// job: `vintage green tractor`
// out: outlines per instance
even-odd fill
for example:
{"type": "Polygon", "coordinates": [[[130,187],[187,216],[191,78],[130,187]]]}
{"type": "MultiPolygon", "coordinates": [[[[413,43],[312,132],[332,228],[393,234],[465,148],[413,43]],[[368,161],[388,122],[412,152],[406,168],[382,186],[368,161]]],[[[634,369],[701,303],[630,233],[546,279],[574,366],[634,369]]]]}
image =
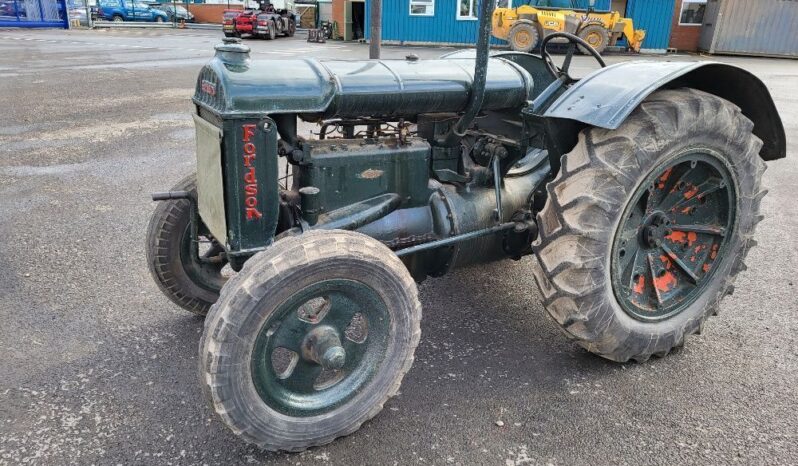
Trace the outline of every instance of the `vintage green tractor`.
{"type": "Polygon", "coordinates": [[[706,62],[626,62],[606,67],[597,52],[592,54],[602,68],[577,81],[567,72],[576,46],[593,50],[579,38],[565,33],[551,34],[543,41],[541,56],[512,52],[489,53],[491,2],[482,2],[477,50],[430,59],[351,61],[300,59],[275,61],[250,59],[249,49],[236,39],[225,39],[198,77],[194,96],[198,170],[168,192],[152,195],[159,202],[148,231],[148,260],[154,278],[168,297],[187,310],[207,316],[199,350],[201,383],[214,410],[237,435],[265,449],[297,451],[353,432],[382,409],[410,368],[420,336],[421,307],[415,282],[467,264],[534,255],[530,263],[548,313],[567,335],[593,353],[618,362],[664,355],[699,330],[733,288],[759,221],[764,161],[785,157],[785,132],[766,87],[753,74],[729,65],[706,62]],[[548,41],[559,38],[569,42],[564,62],[557,66],[547,51],[548,41]],[[316,137],[299,136],[299,121],[318,123],[316,137]]]}

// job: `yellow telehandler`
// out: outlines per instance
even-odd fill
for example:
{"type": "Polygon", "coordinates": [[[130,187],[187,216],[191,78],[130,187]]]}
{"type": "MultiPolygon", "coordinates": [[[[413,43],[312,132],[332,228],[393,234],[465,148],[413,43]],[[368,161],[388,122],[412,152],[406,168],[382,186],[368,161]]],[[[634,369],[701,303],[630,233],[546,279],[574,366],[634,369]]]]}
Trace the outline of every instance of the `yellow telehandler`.
{"type": "Polygon", "coordinates": [[[492,18],[492,33],[497,38],[508,41],[512,49],[516,51],[528,52],[535,48],[545,36],[557,32],[567,32],[579,36],[600,53],[608,46],[615,45],[620,38],[625,37],[629,48],[638,52],[645,36],[645,30],[635,30],[632,19],[622,17],[619,12],[599,12],[593,11],[594,0],[590,0],[588,8],[578,8],[574,0],[529,0],[523,5],[512,8],[495,8],[492,18]]]}

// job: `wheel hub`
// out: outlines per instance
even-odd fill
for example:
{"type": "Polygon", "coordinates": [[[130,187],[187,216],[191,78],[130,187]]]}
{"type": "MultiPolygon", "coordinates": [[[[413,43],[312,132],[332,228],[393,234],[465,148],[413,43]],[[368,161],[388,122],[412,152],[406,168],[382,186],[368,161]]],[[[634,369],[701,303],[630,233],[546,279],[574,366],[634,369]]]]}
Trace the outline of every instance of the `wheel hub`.
{"type": "Polygon", "coordinates": [[[340,337],[337,331],[333,328],[329,326],[318,326],[310,331],[303,340],[302,347],[302,354],[305,359],[321,365],[324,369],[333,370],[341,369],[344,365],[346,360],[346,350],[342,347],[340,337]]]}
{"type": "Polygon", "coordinates": [[[360,387],[370,379],[387,350],[389,327],[386,305],[374,290],[358,282],[342,279],[332,279],[317,283],[299,291],[275,310],[269,320],[262,325],[251,358],[254,385],[262,399],[277,410],[291,415],[310,416],[329,411],[358,393],[360,387]]]}
{"type": "Polygon", "coordinates": [[[715,262],[722,257],[735,220],[736,198],[733,180],[729,170],[717,156],[706,153],[691,152],[678,157],[652,171],[645,181],[639,185],[627,204],[613,242],[611,261],[612,285],[619,304],[628,314],[637,319],[647,321],[663,320],[678,314],[699,298],[718,267],[715,262]]]}
{"type": "Polygon", "coordinates": [[[641,247],[648,248],[652,248],[659,247],[667,236],[673,232],[669,227],[671,222],[667,215],[658,211],[651,214],[645,219],[640,231],[639,239],[641,247]]]}

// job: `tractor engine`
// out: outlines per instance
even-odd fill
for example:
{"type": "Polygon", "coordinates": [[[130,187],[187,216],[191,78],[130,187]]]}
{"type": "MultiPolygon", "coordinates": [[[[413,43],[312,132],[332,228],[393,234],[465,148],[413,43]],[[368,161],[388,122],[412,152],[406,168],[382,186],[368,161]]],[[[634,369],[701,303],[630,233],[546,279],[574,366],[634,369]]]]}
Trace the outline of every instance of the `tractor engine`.
{"type": "Polygon", "coordinates": [[[474,58],[456,57],[421,61],[411,55],[404,60],[350,61],[299,59],[276,62],[251,60],[248,47],[230,39],[216,48],[216,56],[200,73],[195,92],[198,165],[198,213],[214,239],[224,246],[232,266],[237,269],[248,257],[270,245],[275,239],[313,229],[354,229],[377,239],[396,251],[417,279],[441,274],[458,265],[526,254],[536,230],[532,214],[533,192],[550,171],[546,152],[529,146],[528,129],[519,111],[534,95],[533,77],[523,66],[506,59],[490,57],[481,112],[468,130],[460,133],[453,127],[468,104],[474,81],[474,58]],[[502,224],[506,234],[484,236],[425,251],[422,245],[502,224]],[[316,124],[312,135],[301,134],[302,122],[316,124]],[[508,223],[526,224],[528,228],[507,228],[508,223]]]}

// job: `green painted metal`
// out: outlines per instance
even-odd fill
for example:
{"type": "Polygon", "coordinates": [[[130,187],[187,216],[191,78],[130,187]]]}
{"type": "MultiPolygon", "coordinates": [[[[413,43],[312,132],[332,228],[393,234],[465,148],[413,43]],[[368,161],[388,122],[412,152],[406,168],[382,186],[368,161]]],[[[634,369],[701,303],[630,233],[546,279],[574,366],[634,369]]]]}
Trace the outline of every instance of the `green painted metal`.
{"type": "MultiPolygon", "coordinates": [[[[250,60],[246,46],[228,44],[232,51],[219,52],[200,72],[194,97],[196,104],[226,118],[246,118],[281,113],[311,114],[326,118],[337,117],[387,116],[412,118],[421,113],[462,111],[467,104],[473,83],[474,59],[402,60],[360,61],[303,59],[281,60],[250,60]]],[[[489,63],[484,109],[499,109],[522,106],[529,98],[534,88],[532,77],[522,68],[507,60],[492,58],[489,63]]]]}
{"type": "Polygon", "coordinates": [[[229,248],[235,253],[245,253],[270,245],[277,227],[279,202],[277,181],[278,177],[277,128],[273,121],[267,117],[261,119],[241,120],[235,119],[225,120],[223,126],[223,169],[229,248]]]}
{"type": "Polygon", "coordinates": [[[627,313],[637,319],[645,321],[659,321],[676,315],[698,299],[704,288],[711,280],[725,254],[735,224],[736,194],[734,179],[720,156],[706,149],[699,149],[684,153],[656,168],[637,189],[626,207],[613,242],[611,257],[612,282],[616,298],[627,313]]]}
{"type": "Polygon", "coordinates": [[[332,140],[310,141],[304,145],[305,150],[297,174],[300,186],[312,186],[320,189],[318,202],[322,214],[378,196],[390,193],[399,194],[401,208],[415,207],[427,204],[431,192],[428,187],[430,147],[426,141],[416,138],[408,138],[405,144],[395,140],[368,141],[358,140],[332,140]]]}
{"type": "Polygon", "coordinates": [[[274,310],[260,327],[250,361],[254,386],[262,399],[270,408],[287,415],[302,417],[316,416],[329,411],[356,396],[359,388],[370,380],[387,351],[391,321],[386,304],[376,291],[360,282],[342,279],[331,279],[317,282],[297,292],[274,310]],[[278,364],[277,357],[289,359],[288,363],[278,364]],[[332,373],[324,374],[323,363],[332,373]]]}

